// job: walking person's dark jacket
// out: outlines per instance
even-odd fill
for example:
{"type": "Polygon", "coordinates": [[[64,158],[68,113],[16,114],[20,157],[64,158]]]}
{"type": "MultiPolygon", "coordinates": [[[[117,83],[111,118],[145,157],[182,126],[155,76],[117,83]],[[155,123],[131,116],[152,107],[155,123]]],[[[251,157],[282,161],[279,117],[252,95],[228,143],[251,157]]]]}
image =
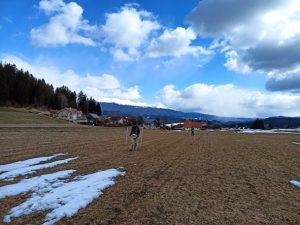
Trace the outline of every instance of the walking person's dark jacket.
{"type": "Polygon", "coordinates": [[[132,134],[136,134],[137,136],[138,137],[140,133],[140,130],[138,126],[137,125],[133,125],[130,133],[130,137],[132,134]]]}

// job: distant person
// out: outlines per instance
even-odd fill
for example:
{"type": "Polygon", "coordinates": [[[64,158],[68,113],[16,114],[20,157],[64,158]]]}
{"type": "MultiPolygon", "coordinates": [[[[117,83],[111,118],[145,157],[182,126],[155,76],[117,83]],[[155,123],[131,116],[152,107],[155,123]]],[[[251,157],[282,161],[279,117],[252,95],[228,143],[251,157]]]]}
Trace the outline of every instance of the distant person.
{"type": "Polygon", "coordinates": [[[137,150],[138,139],[140,134],[140,130],[137,124],[135,123],[137,122],[133,122],[133,126],[132,126],[130,134],[132,145],[130,151],[135,150],[137,150]]]}
{"type": "Polygon", "coordinates": [[[191,136],[194,136],[195,132],[195,130],[193,126],[192,125],[191,132],[191,136]]]}

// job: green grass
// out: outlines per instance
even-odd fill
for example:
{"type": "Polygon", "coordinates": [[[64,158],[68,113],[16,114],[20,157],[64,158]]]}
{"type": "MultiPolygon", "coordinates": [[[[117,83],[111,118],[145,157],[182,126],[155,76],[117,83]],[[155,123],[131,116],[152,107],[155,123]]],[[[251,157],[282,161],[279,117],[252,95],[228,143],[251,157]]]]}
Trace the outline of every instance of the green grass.
{"type": "Polygon", "coordinates": [[[66,122],[53,118],[43,115],[27,112],[26,110],[9,108],[7,107],[0,107],[0,124],[59,124],[66,123],[66,122]]]}

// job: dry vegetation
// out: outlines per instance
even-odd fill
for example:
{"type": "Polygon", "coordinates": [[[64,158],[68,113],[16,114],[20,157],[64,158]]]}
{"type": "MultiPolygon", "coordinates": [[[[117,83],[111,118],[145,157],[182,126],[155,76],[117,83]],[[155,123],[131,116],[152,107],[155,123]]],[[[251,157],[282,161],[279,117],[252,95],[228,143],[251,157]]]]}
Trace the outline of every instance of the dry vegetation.
{"type": "Polygon", "coordinates": [[[42,115],[43,111],[42,111],[27,109],[10,108],[6,107],[0,107],[0,126],[2,127],[6,127],[8,126],[13,127],[26,126],[24,127],[37,126],[58,126],[65,125],[70,123],[61,120],[52,118],[48,116],[42,115]]]}
{"type": "MultiPolygon", "coordinates": [[[[172,224],[184,225],[197,224],[296,224],[300,224],[300,190],[287,182],[291,179],[300,180],[300,146],[290,143],[300,139],[299,135],[269,134],[240,134],[229,132],[216,132],[200,131],[193,138],[187,132],[157,131],[145,130],[143,145],[138,152],[130,152],[125,144],[125,128],[113,128],[74,126],[65,125],[60,127],[42,126],[22,127],[4,126],[0,127],[0,165],[39,156],[46,156],[60,152],[68,152],[70,156],[77,156],[81,158],[67,164],[39,172],[41,174],[72,168],[77,170],[76,176],[110,168],[123,167],[128,174],[124,177],[119,177],[115,186],[105,190],[103,195],[73,217],[62,220],[56,224],[114,224],[118,225],[137,224],[159,224],[163,225],[172,224]]],[[[25,197],[19,196],[0,200],[0,214],[1,220],[10,209],[23,201],[25,197]]],[[[41,224],[46,212],[42,212],[13,220],[13,224],[41,224]]],[[[10,182],[0,181],[1,186],[10,182]]],[[[1,124],[4,120],[0,115],[1,124]]]]}

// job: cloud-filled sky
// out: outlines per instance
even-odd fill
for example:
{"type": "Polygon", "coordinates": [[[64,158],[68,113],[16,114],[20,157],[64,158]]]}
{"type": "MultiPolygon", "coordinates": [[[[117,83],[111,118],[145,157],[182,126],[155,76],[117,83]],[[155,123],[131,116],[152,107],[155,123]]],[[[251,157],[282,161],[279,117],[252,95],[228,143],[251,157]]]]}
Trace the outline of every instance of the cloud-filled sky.
{"type": "Polygon", "coordinates": [[[247,117],[262,117],[283,115],[288,116],[300,116],[300,0],[247,1],[233,0],[190,0],[185,2],[177,0],[148,1],[144,0],[133,1],[59,0],[1,0],[0,5],[0,60],[4,63],[14,63],[19,68],[30,71],[34,76],[44,79],[56,87],[66,85],[77,92],[81,90],[100,101],[147,106],[147,105],[226,116],[247,117]]]}

